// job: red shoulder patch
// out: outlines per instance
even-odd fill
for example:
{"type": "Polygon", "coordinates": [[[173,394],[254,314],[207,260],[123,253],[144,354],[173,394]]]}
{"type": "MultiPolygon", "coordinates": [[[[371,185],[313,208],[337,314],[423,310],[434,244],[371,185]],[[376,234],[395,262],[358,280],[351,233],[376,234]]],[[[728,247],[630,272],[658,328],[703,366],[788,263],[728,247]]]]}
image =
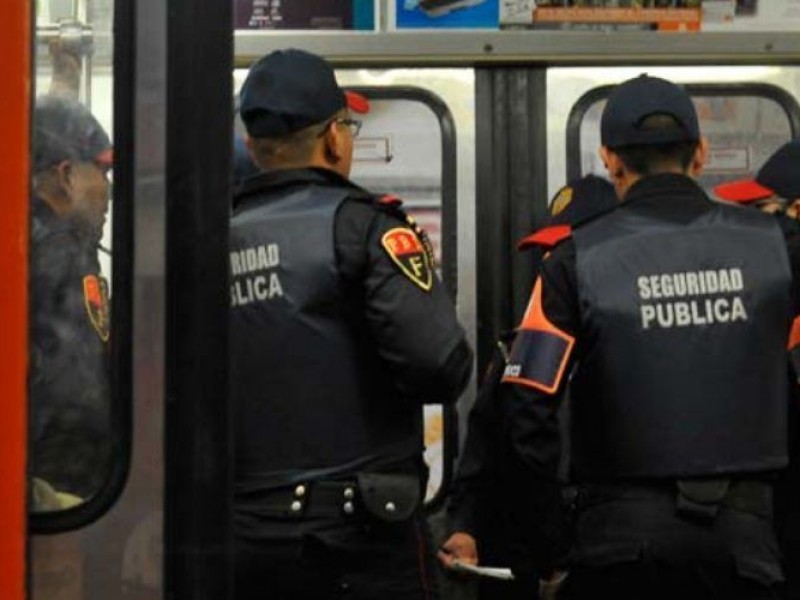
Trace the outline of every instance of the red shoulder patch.
{"type": "Polygon", "coordinates": [[[383,205],[394,206],[396,207],[402,205],[402,200],[397,196],[391,194],[387,194],[382,196],[378,199],[378,202],[383,205]]]}
{"type": "Polygon", "coordinates": [[[545,249],[550,249],[554,247],[562,241],[571,237],[572,229],[570,225],[555,225],[542,228],[520,240],[517,245],[517,250],[525,250],[535,246],[541,247],[545,249]]]}
{"type": "Polygon", "coordinates": [[[400,269],[402,273],[416,285],[425,291],[431,291],[433,283],[433,272],[431,263],[425,246],[413,230],[403,227],[396,227],[386,232],[382,237],[382,245],[392,260],[400,269]]]}
{"type": "Polygon", "coordinates": [[[109,340],[110,326],[110,311],[108,293],[108,284],[104,278],[93,275],[88,275],[83,278],[84,299],[87,312],[91,322],[101,339],[105,342],[109,340]]]}

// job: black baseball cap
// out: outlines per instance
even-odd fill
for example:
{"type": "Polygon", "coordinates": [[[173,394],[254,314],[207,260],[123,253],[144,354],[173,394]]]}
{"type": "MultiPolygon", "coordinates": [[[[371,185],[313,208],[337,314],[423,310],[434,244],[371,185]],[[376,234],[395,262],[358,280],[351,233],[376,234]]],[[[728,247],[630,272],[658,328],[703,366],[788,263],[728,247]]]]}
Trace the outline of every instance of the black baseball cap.
{"type": "Polygon", "coordinates": [[[770,156],[753,179],[744,179],[718,185],[713,190],[716,196],[722,199],[739,203],[747,203],[775,196],[788,200],[795,200],[800,198],[800,138],[786,143],[770,156]]]}
{"type": "Polygon", "coordinates": [[[251,69],[243,85],[240,95],[240,114],[249,135],[253,137],[279,137],[287,135],[328,119],[340,110],[346,107],[357,113],[369,112],[369,103],[362,95],[340,89],[330,65],[322,58],[302,50],[288,49],[271,52],[259,60],[251,69]]]}
{"type": "Polygon", "coordinates": [[[40,172],[65,160],[85,162],[95,162],[110,167],[113,163],[112,145],[108,135],[100,123],[84,105],[78,102],[57,96],[44,95],[36,99],[34,111],[33,138],[33,154],[34,172],[40,172]]]}
{"type": "Polygon", "coordinates": [[[699,124],[695,107],[689,95],[684,88],[666,80],[644,75],[621,83],[611,92],[601,118],[601,144],[611,149],[619,147],[639,145],[651,145],[678,142],[697,142],[700,138],[699,124]],[[665,129],[642,129],[643,121],[650,116],[659,114],[668,115],[675,119],[677,127],[665,129]]]}
{"type": "Polygon", "coordinates": [[[550,249],[563,239],[570,236],[573,228],[610,210],[619,205],[613,185],[607,180],[594,175],[588,175],[564,186],[555,194],[550,204],[550,214],[545,226],[520,241],[517,247],[521,250],[534,246],[550,249]]]}

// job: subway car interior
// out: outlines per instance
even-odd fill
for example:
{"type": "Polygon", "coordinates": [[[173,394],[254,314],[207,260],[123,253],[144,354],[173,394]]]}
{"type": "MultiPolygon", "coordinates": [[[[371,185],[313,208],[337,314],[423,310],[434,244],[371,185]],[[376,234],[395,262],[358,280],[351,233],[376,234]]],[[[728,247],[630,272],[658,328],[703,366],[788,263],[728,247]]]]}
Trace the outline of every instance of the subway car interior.
{"type": "MultiPolygon", "coordinates": [[[[367,96],[372,106],[355,145],[352,179],[366,188],[396,196],[432,239],[437,271],[453,299],[476,356],[473,379],[455,407],[425,407],[426,459],[432,471],[425,502],[436,537],[444,535],[444,511],[479,382],[499,333],[513,328],[525,309],[538,257],[515,251],[516,242],[544,222],[551,196],[567,181],[590,173],[606,175],[598,151],[600,114],[613,85],[643,72],[684,84],[695,102],[703,131],[710,141],[710,162],[700,182],[708,191],[720,181],[753,175],[775,149],[800,134],[800,31],[712,32],[469,30],[393,30],[379,17],[395,3],[378,0],[375,31],[235,30],[232,0],[41,0],[9,3],[0,24],[3,61],[2,133],[12,142],[0,179],[8,217],[3,225],[3,327],[9,359],[0,371],[4,394],[3,495],[9,517],[1,527],[3,598],[41,600],[233,599],[231,543],[232,430],[228,386],[228,226],[235,180],[233,146],[244,130],[237,112],[237,95],[252,63],[274,49],[302,47],[332,62],[339,84],[367,96]],[[98,255],[110,303],[109,418],[111,453],[91,492],[77,496],[33,485],[28,475],[28,247],[32,159],[30,155],[34,98],[60,88],[87,106],[114,141],[110,207],[98,255]],[[78,62],[64,66],[64,51],[78,62]]],[[[444,599],[476,598],[474,583],[441,575],[444,599]]]]}

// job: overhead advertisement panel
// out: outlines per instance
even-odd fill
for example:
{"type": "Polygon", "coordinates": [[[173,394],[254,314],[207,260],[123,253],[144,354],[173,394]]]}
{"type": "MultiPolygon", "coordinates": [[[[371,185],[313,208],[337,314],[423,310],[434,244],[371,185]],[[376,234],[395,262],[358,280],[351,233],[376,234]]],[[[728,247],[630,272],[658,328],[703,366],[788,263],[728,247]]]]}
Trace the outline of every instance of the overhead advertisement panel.
{"type": "Polygon", "coordinates": [[[796,31],[800,22],[800,0],[681,0],[503,0],[500,4],[499,23],[503,29],[612,30],[705,31],[796,31]]]}
{"type": "Polygon", "coordinates": [[[578,1],[568,2],[557,0],[510,0],[503,2],[500,18],[503,27],[522,26],[540,29],[615,29],[696,31],[700,29],[701,19],[701,0],[674,0],[668,1],[648,0],[630,1],[610,0],[578,1]]]}
{"type": "Polygon", "coordinates": [[[394,12],[389,15],[395,19],[389,23],[399,29],[444,28],[450,29],[469,28],[498,29],[499,0],[396,0],[394,12]]]}
{"type": "Polygon", "coordinates": [[[235,28],[240,29],[294,29],[303,30],[312,29],[333,30],[374,29],[374,0],[235,0],[235,28]]]}

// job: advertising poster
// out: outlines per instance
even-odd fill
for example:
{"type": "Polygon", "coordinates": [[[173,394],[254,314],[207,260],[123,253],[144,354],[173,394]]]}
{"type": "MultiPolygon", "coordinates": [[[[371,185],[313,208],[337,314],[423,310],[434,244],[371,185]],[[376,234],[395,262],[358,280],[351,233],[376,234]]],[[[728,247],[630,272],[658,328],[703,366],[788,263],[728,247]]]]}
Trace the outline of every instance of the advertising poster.
{"type": "Polygon", "coordinates": [[[499,0],[396,0],[395,23],[396,29],[445,28],[471,28],[498,29],[499,0]]]}
{"type": "Polygon", "coordinates": [[[754,32],[758,31],[793,32],[800,30],[800,0],[703,0],[703,31],[741,31],[754,32]]]}
{"type": "Polygon", "coordinates": [[[613,30],[704,31],[797,31],[800,27],[800,0],[500,0],[499,20],[502,29],[613,30]]]}
{"type": "Polygon", "coordinates": [[[374,29],[374,0],[235,0],[234,15],[236,29],[316,29],[333,30],[374,29]]]}
{"type": "Polygon", "coordinates": [[[702,0],[501,0],[500,23],[505,28],[519,27],[539,29],[600,30],[637,30],[700,31],[702,16],[702,0]]]}

